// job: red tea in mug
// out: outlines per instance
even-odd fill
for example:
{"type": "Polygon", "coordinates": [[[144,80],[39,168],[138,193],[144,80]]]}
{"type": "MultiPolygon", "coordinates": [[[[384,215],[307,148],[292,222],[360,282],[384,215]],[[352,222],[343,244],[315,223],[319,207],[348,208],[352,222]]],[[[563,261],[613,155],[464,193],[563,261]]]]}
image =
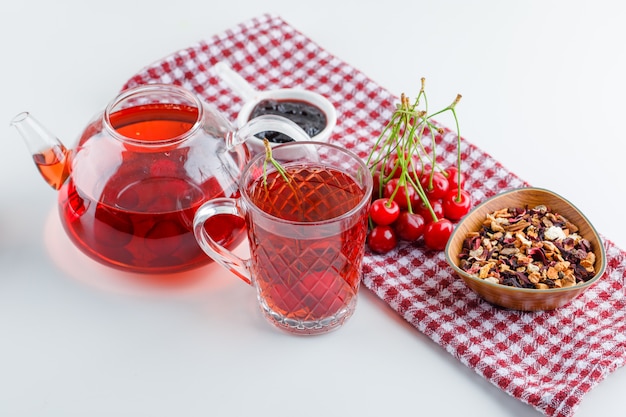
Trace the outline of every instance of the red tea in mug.
{"type": "Polygon", "coordinates": [[[253,213],[247,217],[253,273],[262,306],[266,313],[294,323],[315,322],[322,320],[341,320],[341,316],[354,305],[360,281],[365,236],[367,229],[367,210],[363,209],[357,216],[349,216],[342,222],[330,221],[344,215],[356,207],[363,198],[365,192],[350,175],[331,167],[307,164],[286,166],[288,182],[277,172],[268,174],[266,180],[262,175],[249,188],[248,195],[257,208],[275,218],[266,222],[261,214],[253,213]],[[289,222],[284,228],[276,218],[289,222]]]}

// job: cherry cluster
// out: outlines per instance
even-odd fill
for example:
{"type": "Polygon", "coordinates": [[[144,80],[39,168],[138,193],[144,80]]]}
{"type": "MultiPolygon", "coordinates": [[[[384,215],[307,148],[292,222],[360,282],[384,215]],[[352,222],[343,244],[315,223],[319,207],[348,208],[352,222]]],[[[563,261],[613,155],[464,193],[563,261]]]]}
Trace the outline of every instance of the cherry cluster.
{"type": "Polygon", "coordinates": [[[422,78],[422,87],[415,101],[411,103],[408,97],[403,94],[400,102],[372,149],[368,158],[368,164],[374,179],[373,201],[370,210],[370,229],[367,240],[368,247],[374,252],[385,253],[395,248],[400,240],[415,242],[422,238],[427,249],[438,250],[444,249],[454,228],[453,224],[467,214],[472,203],[470,194],[464,189],[465,177],[461,171],[461,140],[455,107],[461,98],[458,94],[452,104],[434,113],[428,112],[424,78],[422,78]],[[431,119],[447,111],[453,115],[457,130],[457,165],[443,168],[440,164],[441,159],[437,153],[437,142],[441,141],[445,131],[431,119]],[[426,109],[419,109],[420,101],[425,104],[426,109]]]}
{"type": "Polygon", "coordinates": [[[456,167],[450,167],[442,171],[414,173],[412,175],[415,181],[402,181],[402,176],[393,176],[382,185],[381,174],[384,179],[385,172],[381,170],[374,173],[374,187],[373,200],[370,210],[370,230],[367,242],[370,249],[378,253],[385,253],[395,248],[400,240],[415,242],[423,238],[423,243],[428,249],[443,250],[453,230],[453,224],[469,213],[472,202],[470,194],[464,189],[465,177],[456,167]],[[421,190],[425,195],[428,201],[423,201],[420,195],[421,190]],[[419,184],[416,188],[413,184],[419,184]]]}

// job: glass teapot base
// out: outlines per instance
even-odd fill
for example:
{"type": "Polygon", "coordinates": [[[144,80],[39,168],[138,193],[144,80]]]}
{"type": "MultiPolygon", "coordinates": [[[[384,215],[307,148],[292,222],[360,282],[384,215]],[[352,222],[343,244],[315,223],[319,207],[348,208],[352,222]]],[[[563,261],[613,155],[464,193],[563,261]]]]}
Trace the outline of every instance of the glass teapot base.
{"type": "MultiPolygon", "coordinates": [[[[73,245],[91,259],[101,264],[121,271],[134,273],[156,275],[178,273],[188,271],[202,267],[212,263],[212,259],[203,253],[191,260],[186,260],[173,256],[163,257],[149,261],[138,261],[132,258],[128,251],[118,251],[118,257],[121,252],[126,256],[126,260],[108,258],[86,246],[72,234],[65,223],[63,223],[64,230],[66,231],[73,245]]],[[[244,233],[240,233],[236,240],[233,240],[229,245],[231,249],[236,248],[244,239],[244,233]]]]}
{"type": "MultiPolygon", "coordinates": [[[[129,272],[152,274],[162,274],[186,271],[209,264],[213,261],[199,248],[192,229],[192,218],[203,199],[183,210],[158,213],[131,212],[80,197],[69,180],[60,191],[59,212],[63,227],[73,244],[89,257],[102,264],[129,272]]],[[[231,248],[234,248],[245,239],[244,220],[236,216],[222,215],[206,225],[207,231],[231,248]]]]}

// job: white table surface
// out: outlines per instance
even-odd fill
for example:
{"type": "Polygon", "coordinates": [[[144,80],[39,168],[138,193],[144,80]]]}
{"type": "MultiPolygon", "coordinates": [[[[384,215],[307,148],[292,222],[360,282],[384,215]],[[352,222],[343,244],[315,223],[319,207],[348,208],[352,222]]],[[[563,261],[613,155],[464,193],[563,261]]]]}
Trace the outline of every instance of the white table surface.
{"type": "MultiPolygon", "coordinates": [[[[531,184],[552,189],[574,202],[604,235],[626,249],[626,222],[624,218],[624,102],[626,95],[625,25],[619,2],[587,1],[352,1],[246,1],[232,2],[140,0],[82,1],[8,0],[0,7],[0,113],[3,162],[0,166],[0,417],[136,416],[397,416],[539,416],[538,412],[504,393],[470,370],[408,324],[365,288],[361,290],[359,306],[351,321],[339,331],[319,337],[293,337],[272,329],[257,312],[253,290],[215,265],[194,272],[188,285],[166,289],[153,287],[88,261],[67,242],[56,215],[56,195],[37,174],[24,145],[8,122],[19,111],[30,110],[64,141],[71,145],[90,117],[107,105],[127,79],[147,64],[266,12],[277,13],[324,48],[359,69],[396,95],[417,93],[421,76],[427,79],[431,106],[446,106],[459,92],[464,96],[458,107],[462,136],[488,152],[531,184]]],[[[619,369],[587,395],[576,416],[624,416],[626,369],[619,369]]]]}

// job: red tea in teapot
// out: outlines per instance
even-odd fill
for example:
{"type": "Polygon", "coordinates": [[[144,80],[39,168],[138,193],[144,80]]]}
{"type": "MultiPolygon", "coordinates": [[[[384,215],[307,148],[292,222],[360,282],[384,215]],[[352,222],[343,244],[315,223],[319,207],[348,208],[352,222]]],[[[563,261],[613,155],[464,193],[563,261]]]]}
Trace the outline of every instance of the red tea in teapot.
{"type": "Polygon", "coordinates": [[[44,152],[33,155],[34,161],[42,176],[48,183],[52,187],[58,191],[69,175],[69,165],[67,161],[69,152],[64,146],[60,145],[58,146],[44,151],[44,152]]]}
{"type": "MultiPolygon", "coordinates": [[[[160,273],[177,272],[211,262],[200,248],[193,232],[194,213],[206,201],[221,197],[234,198],[239,195],[237,182],[251,156],[245,139],[266,130],[287,133],[302,141],[310,138],[282,119],[266,118],[243,124],[238,130],[216,109],[185,88],[171,84],[150,83],[125,89],[90,121],[84,130],[75,148],[66,148],[62,142],[27,112],[21,112],[12,119],[11,123],[22,137],[40,172],[47,182],[59,192],[59,204],[62,224],[74,244],[85,253],[104,264],[133,272],[160,273]]],[[[233,247],[245,236],[242,218],[225,213],[206,223],[205,228],[217,241],[228,247],[233,247]]]]}
{"type": "MultiPolygon", "coordinates": [[[[120,141],[118,146],[130,148],[112,155],[98,149],[98,141],[93,139],[88,143],[80,142],[79,147],[97,154],[99,158],[86,164],[73,163],[73,175],[60,188],[59,201],[66,231],[75,244],[94,259],[119,268],[140,272],[163,273],[189,269],[211,262],[195,241],[192,225],[195,212],[202,203],[209,199],[237,194],[235,182],[230,177],[218,178],[202,173],[197,160],[189,155],[189,149],[172,147],[156,150],[148,146],[144,150],[120,141]],[[98,162],[114,158],[119,159],[115,169],[104,177],[89,173],[98,162]],[[73,176],[80,176],[80,186],[73,176]]],[[[134,141],[160,141],[177,138],[189,131],[197,119],[198,109],[177,105],[151,104],[123,109],[110,115],[110,125],[120,134],[134,141]]],[[[225,246],[233,246],[243,239],[243,221],[237,216],[221,215],[206,226],[209,233],[225,246]]],[[[54,176],[58,169],[53,169],[56,161],[35,156],[40,172],[54,176]]]]}

